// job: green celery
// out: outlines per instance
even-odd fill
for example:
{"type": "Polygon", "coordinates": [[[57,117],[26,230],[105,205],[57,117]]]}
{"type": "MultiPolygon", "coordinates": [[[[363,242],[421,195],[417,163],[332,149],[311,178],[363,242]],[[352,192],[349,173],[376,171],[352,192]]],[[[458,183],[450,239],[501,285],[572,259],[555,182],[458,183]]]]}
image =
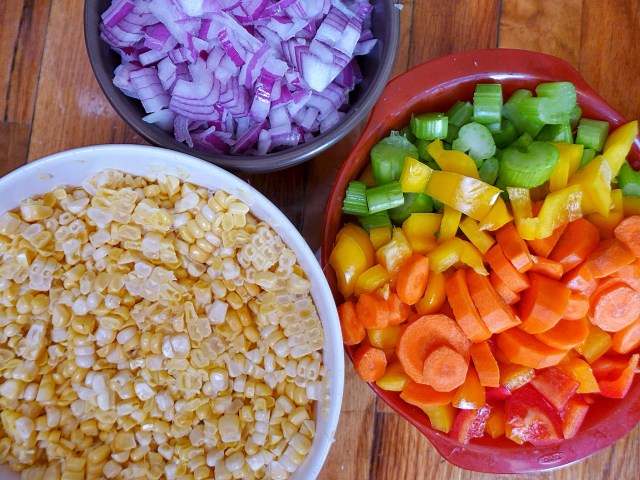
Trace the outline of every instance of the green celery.
{"type": "Polygon", "coordinates": [[[584,145],[585,147],[593,149],[597,152],[601,152],[604,146],[607,136],[608,136],[609,126],[608,122],[586,118],[582,118],[578,125],[575,143],[584,145]]]}
{"type": "Polygon", "coordinates": [[[640,196],[640,172],[634,170],[626,160],[621,167],[618,176],[618,183],[624,196],[640,196]]]}
{"type": "Polygon", "coordinates": [[[410,123],[412,131],[417,138],[428,140],[443,139],[447,137],[448,129],[448,118],[443,113],[433,112],[412,116],[410,123]]]}
{"type": "Polygon", "coordinates": [[[523,89],[514,91],[503,107],[503,116],[511,121],[519,134],[527,133],[533,137],[538,134],[544,125],[544,122],[540,121],[535,115],[531,115],[528,109],[522,108],[522,102],[532,98],[532,94],[529,90],[523,89]]]}
{"type": "Polygon", "coordinates": [[[504,148],[510,145],[518,137],[518,133],[515,127],[511,121],[503,117],[500,122],[485,125],[487,126],[493,137],[495,143],[498,148],[504,148]]]}
{"type": "Polygon", "coordinates": [[[534,140],[534,139],[531,135],[527,133],[523,133],[523,134],[514,140],[509,146],[512,147],[528,147],[534,140]]]}
{"type": "Polygon", "coordinates": [[[505,185],[509,186],[527,188],[533,188],[541,185],[550,178],[552,172],[559,159],[559,152],[557,148],[550,143],[535,141],[525,148],[521,147],[509,147],[503,150],[501,156],[498,176],[505,185]]]}
{"type": "Polygon", "coordinates": [[[545,125],[541,131],[536,138],[536,140],[543,141],[554,142],[573,143],[573,137],[571,128],[569,123],[562,124],[551,124],[545,125]]]}
{"type": "Polygon", "coordinates": [[[367,202],[369,209],[369,213],[371,214],[386,210],[402,205],[404,202],[404,198],[399,181],[393,181],[388,183],[367,188],[366,191],[367,202]]]}
{"type": "Polygon", "coordinates": [[[584,148],[582,158],[579,167],[579,169],[581,169],[587,164],[594,158],[595,158],[595,150],[591,148],[584,148]]]}
{"type": "Polygon", "coordinates": [[[490,157],[484,161],[478,172],[481,180],[492,185],[495,184],[498,174],[499,168],[499,164],[498,160],[494,157],[490,157]]]}
{"type": "Polygon", "coordinates": [[[448,117],[449,126],[454,125],[460,127],[471,121],[473,114],[473,105],[469,102],[465,102],[458,100],[452,106],[446,113],[447,119],[448,117]]]}
{"type": "Polygon", "coordinates": [[[490,131],[486,126],[476,122],[471,122],[461,127],[458,138],[452,144],[452,149],[466,152],[475,161],[483,160],[494,155],[496,150],[496,146],[490,131]]]}
{"type": "Polygon", "coordinates": [[[428,195],[424,193],[404,193],[404,202],[403,204],[388,211],[389,218],[397,225],[401,225],[412,213],[429,213],[433,211],[433,205],[432,198],[428,195]]]}
{"type": "Polygon", "coordinates": [[[406,156],[411,156],[418,159],[418,152],[415,146],[408,140],[404,137],[399,135],[393,135],[385,138],[379,141],[372,149],[370,153],[371,161],[372,173],[376,183],[381,184],[387,183],[395,180],[399,180],[406,156]]]}
{"type": "Polygon", "coordinates": [[[366,186],[364,182],[354,180],[349,182],[345,195],[342,208],[342,212],[346,214],[359,215],[368,214],[369,210],[367,205],[366,190],[366,186]]]}
{"type": "Polygon", "coordinates": [[[582,110],[579,105],[576,104],[571,114],[570,121],[569,120],[570,126],[572,131],[576,129],[580,119],[582,116],[582,110]]]}
{"type": "Polygon", "coordinates": [[[482,124],[486,124],[499,122],[502,114],[503,99],[502,94],[502,88],[500,84],[477,84],[475,90],[473,97],[473,121],[482,124]]]}
{"type": "Polygon", "coordinates": [[[387,211],[381,211],[373,214],[361,215],[357,217],[360,224],[367,232],[374,228],[383,227],[392,228],[392,224],[387,211]]]}

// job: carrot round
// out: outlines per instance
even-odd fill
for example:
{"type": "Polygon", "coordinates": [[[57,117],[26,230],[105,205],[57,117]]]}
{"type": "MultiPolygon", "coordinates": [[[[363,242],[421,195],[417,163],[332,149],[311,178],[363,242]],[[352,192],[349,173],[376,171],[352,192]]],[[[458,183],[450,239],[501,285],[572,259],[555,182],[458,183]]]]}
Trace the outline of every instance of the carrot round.
{"type": "Polygon", "coordinates": [[[533,264],[529,272],[539,273],[548,277],[558,280],[562,277],[564,272],[564,268],[561,263],[542,257],[533,255],[532,254],[533,264]]]}
{"type": "Polygon", "coordinates": [[[503,300],[507,305],[512,305],[520,300],[520,294],[513,291],[507,284],[503,282],[501,278],[492,271],[489,276],[490,282],[498,294],[503,300]]]}
{"type": "Polygon", "coordinates": [[[489,265],[494,273],[514,292],[521,292],[529,287],[529,282],[526,275],[518,271],[508,258],[505,255],[500,245],[496,244],[485,253],[484,259],[489,265]]]}
{"type": "Polygon", "coordinates": [[[566,310],[562,318],[568,320],[578,320],[584,318],[587,314],[589,310],[589,299],[587,296],[576,293],[572,293],[569,297],[568,305],[566,310]]]}
{"type": "Polygon", "coordinates": [[[447,345],[456,351],[468,362],[470,342],[462,330],[455,321],[444,315],[436,314],[422,316],[407,326],[401,334],[396,347],[397,356],[408,376],[417,383],[428,384],[427,379],[424,375],[424,363],[428,356],[434,349],[443,345],[447,345]]]}
{"type": "Polygon", "coordinates": [[[571,349],[583,343],[587,338],[589,334],[589,320],[585,317],[580,319],[572,320],[562,319],[552,328],[544,332],[535,335],[536,338],[547,345],[559,349],[571,349]]]}
{"type": "Polygon", "coordinates": [[[640,259],[636,259],[634,262],[621,268],[611,276],[618,278],[624,282],[636,291],[640,292],[640,259]]]}
{"type": "Polygon", "coordinates": [[[597,281],[593,276],[585,262],[569,270],[562,278],[561,281],[564,285],[575,293],[579,293],[588,297],[590,297],[596,289],[598,285],[597,281]]]}
{"type": "Polygon", "coordinates": [[[366,337],[366,331],[363,325],[358,320],[356,310],[356,306],[354,302],[349,299],[337,307],[341,329],[344,345],[355,345],[361,342],[366,337]]]}
{"type": "Polygon", "coordinates": [[[612,342],[611,346],[613,350],[621,354],[625,354],[630,352],[639,346],[640,346],[640,317],[626,327],[616,332],[612,336],[612,342]]]}
{"type": "Polygon", "coordinates": [[[600,238],[599,229],[584,218],[580,218],[568,224],[548,258],[562,264],[566,272],[581,263],[598,245],[600,238]]]}
{"type": "Polygon", "coordinates": [[[530,250],[536,255],[542,257],[547,258],[557,243],[560,237],[567,227],[568,224],[564,224],[554,229],[551,235],[547,237],[527,241],[527,244],[530,250]]]}
{"type": "Polygon", "coordinates": [[[409,316],[412,311],[411,307],[405,303],[401,301],[397,294],[391,291],[388,296],[387,302],[389,307],[389,311],[388,326],[399,325],[405,321],[409,316]]]}
{"type": "Polygon", "coordinates": [[[591,305],[589,312],[589,318],[593,324],[608,332],[616,332],[621,330],[635,321],[640,315],[640,294],[624,283],[616,279],[612,279],[605,282],[597,289],[592,298],[591,305]]]}
{"type": "Polygon", "coordinates": [[[532,266],[533,262],[529,250],[525,241],[519,235],[513,222],[510,222],[499,229],[496,233],[496,240],[501,247],[505,255],[519,272],[526,272],[532,266]]]}
{"type": "Polygon", "coordinates": [[[602,240],[597,248],[590,254],[586,261],[587,266],[596,279],[603,278],[614,273],[623,267],[632,263],[635,258],[629,249],[621,241],[616,238],[602,240]]]}
{"type": "Polygon", "coordinates": [[[451,277],[446,280],[445,287],[447,298],[452,309],[455,319],[462,329],[465,334],[472,342],[476,342],[488,339],[492,335],[480,316],[470,295],[467,284],[465,270],[461,270],[456,271],[451,277]]]}
{"type": "Polygon", "coordinates": [[[410,381],[400,394],[401,398],[408,403],[422,409],[423,408],[445,405],[450,403],[456,391],[444,392],[439,392],[428,385],[410,381]]]}
{"type": "Polygon", "coordinates": [[[482,386],[487,387],[499,387],[500,383],[500,373],[498,364],[492,352],[488,342],[484,341],[471,346],[470,353],[471,357],[482,386]]]}
{"type": "Polygon", "coordinates": [[[632,252],[635,257],[640,257],[640,216],[634,215],[626,218],[617,225],[614,230],[614,236],[623,243],[632,252]]]}
{"type": "Polygon", "coordinates": [[[435,391],[444,392],[451,391],[463,384],[467,374],[468,364],[460,353],[445,344],[431,351],[428,355],[424,362],[423,369],[423,376],[427,380],[427,384],[433,387],[435,391]]]}
{"type": "Polygon", "coordinates": [[[427,257],[417,253],[413,253],[406,261],[401,264],[399,268],[396,286],[396,291],[400,299],[407,305],[412,305],[418,302],[424,294],[426,289],[429,275],[429,261],[427,257]]]}
{"type": "Polygon", "coordinates": [[[356,306],[356,311],[358,320],[366,329],[382,329],[389,325],[389,306],[386,300],[376,293],[362,293],[358,299],[356,306]]]}
{"type": "Polygon", "coordinates": [[[556,365],[566,356],[567,350],[555,348],[547,345],[531,335],[518,328],[513,328],[496,335],[497,345],[503,352],[513,363],[527,367],[538,369],[556,365]]]}
{"type": "Polygon", "coordinates": [[[482,319],[489,330],[493,333],[497,333],[518,325],[520,322],[498,294],[487,277],[477,273],[471,269],[467,269],[467,282],[472,299],[482,319]]]}
{"type": "Polygon", "coordinates": [[[354,369],[361,379],[367,382],[374,382],[383,376],[387,365],[387,361],[385,353],[381,350],[372,346],[366,344],[359,347],[354,356],[353,361],[354,369]]]}
{"type": "Polygon", "coordinates": [[[526,332],[532,334],[544,332],[557,324],[564,314],[567,308],[570,294],[570,290],[561,283],[557,281],[536,273],[530,273],[529,275],[531,286],[521,294],[521,299],[519,305],[520,318],[522,321],[520,328],[526,332]]]}

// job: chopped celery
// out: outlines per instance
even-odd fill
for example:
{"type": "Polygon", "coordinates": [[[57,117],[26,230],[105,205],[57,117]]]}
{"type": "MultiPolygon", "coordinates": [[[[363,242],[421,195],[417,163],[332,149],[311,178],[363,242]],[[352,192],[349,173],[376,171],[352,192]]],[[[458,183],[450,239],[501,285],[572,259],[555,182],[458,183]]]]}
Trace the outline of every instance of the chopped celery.
{"type": "Polygon", "coordinates": [[[541,100],[537,102],[539,110],[538,111],[539,119],[546,124],[560,124],[569,122],[576,104],[577,96],[574,85],[570,82],[547,82],[539,84],[536,88],[537,98],[541,100]]]}
{"type": "Polygon", "coordinates": [[[519,147],[509,147],[503,150],[500,161],[499,172],[499,177],[506,186],[529,188],[533,188],[542,184],[549,179],[553,170],[559,159],[559,151],[555,146],[549,143],[534,141],[527,148],[519,147]]]}
{"type": "Polygon", "coordinates": [[[573,143],[573,137],[571,128],[568,122],[563,124],[549,124],[544,126],[541,131],[536,138],[536,140],[543,141],[554,142],[573,143]]]}
{"type": "Polygon", "coordinates": [[[443,140],[446,142],[451,143],[456,139],[458,138],[460,127],[456,125],[449,123],[448,128],[448,132],[446,138],[443,140]]]}
{"type": "Polygon", "coordinates": [[[404,162],[406,156],[418,157],[418,153],[416,147],[408,140],[404,137],[399,135],[393,135],[385,138],[379,141],[372,149],[370,153],[373,177],[378,184],[382,184],[399,179],[403,168],[404,162]]]}
{"type": "Polygon", "coordinates": [[[473,121],[479,123],[486,124],[499,122],[501,118],[503,101],[501,84],[477,84],[475,90],[473,97],[473,121]]]}
{"type": "Polygon", "coordinates": [[[373,187],[367,188],[366,192],[367,202],[369,209],[369,213],[371,214],[396,207],[404,203],[404,198],[399,181],[394,181],[373,187]]]}
{"type": "Polygon", "coordinates": [[[369,212],[367,204],[366,191],[366,186],[364,182],[354,180],[349,182],[348,188],[346,190],[345,197],[343,203],[342,210],[344,214],[361,215],[366,214],[369,212]]]}
{"type": "Polygon", "coordinates": [[[427,140],[443,139],[447,137],[448,125],[448,118],[443,113],[431,112],[412,116],[410,123],[411,129],[416,137],[427,140]]]}
{"type": "MultiPolygon", "coordinates": [[[[410,125],[406,125],[396,133],[398,134],[396,135],[402,136],[411,142],[415,144],[416,138],[411,129],[410,125]]],[[[393,136],[393,131],[392,134],[393,136]]]]}
{"type": "Polygon", "coordinates": [[[461,127],[458,138],[452,144],[453,149],[465,152],[475,161],[483,160],[492,156],[495,154],[496,146],[490,131],[486,126],[476,122],[471,122],[461,127]]]}
{"type": "Polygon", "coordinates": [[[460,127],[471,121],[473,114],[473,105],[469,102],[465,102],[458,100],[452,106],[446,113],[447,119],[448,117],[449,126],[454,125],[460,127]]]}
{"type": "Polygon", "coordinates": [[[531,135],[527,133],[523,133],[522,135],[514,140],[511,145],[508,146],[512,147],[528,147],[534,140],[532,136],[531,135]]]}
{"type": "Polygon", "coordinates": [[[580,119],[582,116],[582,110],[579,105],[576,104],[572,112],[569,123],[572,131],[576,129],[580,119]]]}
{"type": "Polygon", "coordinates": [[[481,180],[485,182],[493,185],[496,181],[498,174],[499,168],[499,164],[498,160],[494,157],[490,157],[484,161],[478,172],[481,180]]]}
{"type": "Polygon", "coordinates": [[[428,161],[433,159],[429,153],[427,152],[427,148],[431,141],[422,139],[416,139],[415,144],[417,151],[418,155],[418,159],[424,162],[428,161]]]}
{"type": "Polygon", "coordinates": [[[429,213],[433,211],[433,203],[431,197],[424,193],[404,193],[404,202],[403,204],[388,211],[389,218],[397,225],[401,225],[412,213],[429,213]]]}
{"type": "Polygon", "coordinates": [[[521,105],[523,101],[532,98],[532,94],[529,90],[523,89],[514,91],[503,107],[503,116],[511,121],[519,134],[527,133],[533,137],[538,134],[544,125],[544,122],[540,121],[535,115],[531,115],[528,109],[523,109],[521,105]]]}
{"type": "Polygon", "coordinates": [[[595,156],[595,150],[591,148],[584,148],[582,158],[579,167],[579,169],[581,169],[592,160],[595,156]]]}
{"type": "Polygon", "coordinates": [[[604,146],[609,130],[609,124],[606,122],[593,119],[582,118],[578,125],[575,143],[584,145],[585,147],[593,149],[597,152],[601,152],[604,146]]]}
{"type": "Polygon", "coordinates": [[[618,183],[624,196],[640,196],[640,172],[634,170],[626,160],[621,167],[618,176],[618,183]]]}
{"type": "Polygon", "coordinates": [[[504,118],[499,122],[488,124],[486,126],[492,134],[495,143],[498,148],[504,148],[512,143],[518,137],[518,133],[510,120],[504,118]]]}
{"type": "Polygon", "coordinates": [[[373,214],[361,215],[357,217],[360,224],[367,232],[374,228],[383,227],[392,228],[392,224],[387,211],[381,211],[373,214]]]}

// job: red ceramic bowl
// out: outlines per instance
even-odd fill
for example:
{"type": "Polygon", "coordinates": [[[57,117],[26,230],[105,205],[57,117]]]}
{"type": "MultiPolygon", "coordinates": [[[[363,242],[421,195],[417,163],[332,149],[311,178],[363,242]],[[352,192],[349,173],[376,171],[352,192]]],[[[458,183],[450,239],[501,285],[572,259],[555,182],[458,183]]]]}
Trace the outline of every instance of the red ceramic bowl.
{"type": "MultiPolygon", "coordinates": [[[[336,289],[335,274],[327,262],[336,234],[343,223],[341,205],[348,182],[359,176],[369,161],[369,151],[378,141],[409,122],[411,114],[432,111],[445,111],[457,100],[471,100],[476,83],[489,81],[501,83],[506,97],[519,88],[533,89],[542,81],[571,81],[576,87],[584,116],[608,121],[614,127],[625,123],[626,119],[597,94],[571,66],[556,57],[527,51],[502,49],[490,49],[463,52],[438,59],[421,65],[399,76],[388,84],[372,111],[370,119],[361,136],[344,163],[335,182],[325,214],[322,248],[322,265],[337,302],[344,300],[336,289]]],[[[608,446],[632,430],[640,421],[640,376],[636,376],[635,384],[623,400],[597,398],[579,432],[574,438],[544,447],[520,446],[503,437],[497,440],[483,438],[464,445],[431,428],[428,418],[421,410],[402,401],[397,393],[382,390],[374,384],[369,384],[376,394],[428,438],[443,457],[453,464],[465,469],[493,473],[516,473],[535,472],[566,465],[586,457],[608,446]]],[[[630,158],[635,167],[640,166],[640,143],[636,140],[630,158]]],[[[353,357],[354,347],[347,347],[348,356],[353,357]]]]}

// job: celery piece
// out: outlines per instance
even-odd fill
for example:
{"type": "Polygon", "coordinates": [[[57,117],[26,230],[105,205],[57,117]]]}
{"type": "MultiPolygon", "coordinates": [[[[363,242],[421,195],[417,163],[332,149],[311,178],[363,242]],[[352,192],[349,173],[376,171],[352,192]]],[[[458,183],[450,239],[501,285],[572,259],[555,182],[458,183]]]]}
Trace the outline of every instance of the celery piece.
{"type": "Polygon", "coordinates": [[[473,97],[473,121],[482,124],[486,124],[499,122],[502,114],[503,99],[502,94],[502,88],[500,84],[477,84],[475,90],[473,97]]]}
{"type": "Polygon", "coordinates": [[[366,191],[367,202],[369,209],[369,213],[371,214],[396,207],[404,203],[404,198],[399,181],[393,181],[388,183],[367,188],[366,191]]]}
{"type": "Polygon", "coordinates": [[[533,137],[529,134],[527,133],[523,133],[523,134],[514,140],[509,146],[512,147],[527,147],[534,141],[533,137]]]}
{"type": "Polygon", "coordinates": [[[395,135],[381,139],[371,150],[370,155],[371,159],[372,173],[376,183],[381,184],[387,183],[391,181],[399,180],[406,156],[411,156],[418,159],[418,152],[415,146],[408,140],[404,137],[399,135],[395,135]]]}
{"type": "Polygon", "coordinates": [[[618,183],[624,196],[640,196],[640,172],[634,170],[626,160],[620,168],[618,176],[618,183]]]}
{"type": "Polygon", "coordinates": [[[452,106],[446,113],[446,115],[448,118],[449,126],[454,125],[460,127],[471,121],[473,114],[474,110],[473,105],[469,102],[465,102],[458,100],[452,106]]]}
{"type": "Polygon", "coordinates": [[[381,211],[373,214],[361,215],[357,216],[359,222],[362,227],[368,232],[374,228],[383,227],[392,228],[392,224],[387,211],[381,211]]]}
{"type": "Polygon", "coordinates": [[[424,193],[404,193],[404,203],[401,205],[392,209],[388,210],[388,215],[392,222],[397,225],[401,225],[412,213],[429,213],[433,211],[433,205],[432,198],[428,195],[424,193]]]}
{"type": "Polygon", "coordinates": [[[465,152],[475,161],[483,160],[492,156],[495,154],[496,146],[490,131],[486,126],[476,122],[471,122],[461,127],[458,138],[452,144],[453,149],[465,152]]]}
{"type": "Polygon", "coordinates": [[[402,136],[411,142],[411,143],[415,144],[416,138],[411,129],[410,125],[406,125],[396,133],[398,134],[396,135],[402,136]]]}
{"type": "Polygon", "coordinates": [[[541,131],[535,139],[541,141],[554,142],[573,143],[573,137],[571,128],[569,123],[562,124],[549,124],[544,126],[541,131]]]}
{"type": "Polygon", "coordinates": [[[525,92],[531,95],[531,92],[524,90],[517,90],[505,104],[503,108],[503,113],[504,117],[511,121],[519,134],[527,133],[533,137],[537,135],[545,124],[541,121],[535,116],[532,116],[528,110],[522,108],[521,103],[528,99],[522,94],[515,95],[519,92],[525,92]]]}
{"type": "Polygon", "coordinates": [[[495,143],[498,148],[504,148],[509,145],[518,137],[518,133],[515,127],[511,121],[503,117],[500,122],[484,125],[488,128],[492,135],[495,143]]]}
{"type": "Polygon", "coordinates": [[[577,104],[577,94],[574,85],[570,82],[546,82],[539,84],[536,88],[537,98],[541,100],[538,103],[539,110],[538,111],[539,119],[546,124],[556,124],[569,123],[574,109],[577,104]]]}
{"type": "Polygon", "coordinates": [[[509,147],[503,150],[500,161],[498,177],[507,186],[527,188],[533,188],[539,186],[549,179],[553,170],[559,159],[559,152],[557,148],[550,143],[534,141],[527,147],[509,147]]]}
{"type": "Polygon", "coordinates": [[[586,165],[594,158],[595,158],[595,150],[591,148],[584,148],[582,158],[579,167],[579,169],[581,169],[586,165]]]}
{"type": "Polygon", "coordinates": [[[427,148],[431,142],[430,140],[416,139],[415,144],[417,151],[419,160],[424,162],[433,161],[432,156],[428,153],[427,148]]]}
{"type": "Polygon", "coordinates": [[[571,114],[570,121],[569,120],[570,126],[572,131],[576,129],[581,117],[582,117],[582,110],[579,105],[576,104],[571,114]]]}
{"type": "Polygon", "coordinates": [[[448,127],[448,118],[443,113],[435,112],[431,112],[412,116],[410,124],[412,131],[417,138],[428,140],[443,139],[447,137],[448,127]]]}
{"type": "Polygon", "coordinates": [[[494,157],[490,157],[484,161],[478,172],[481,180],[492,185],[495,184],[498,174],[499,168],[499,164],[498,160],[494,157]]]}
{"type": "Polygon", "coordinates": [[[448,132],[446,137],[443,142],[451,143],[456,139],[458,138],[459,134],[460,127],[456,125],[449,123],[448,128],[448,132]]]}
{"type": "Polygon", "coordinates": [[[359,215],[368,214],[369,210],[367,205],[366,190],[366,186],[364,182],[353,180],[355,181],[350,181],[345,193],[345,197],[343,202],[342,211],[345,214],[359,215]]]}
{"type": "Polygon", "coordinates": [[[604,146],[607,136],[608,136],[609,126],[608,122],[586,118],[582,118],[578,125],[575,143],[584,145],[585,147],[593,149],[597,152],[601,152],[604,146]]]}

